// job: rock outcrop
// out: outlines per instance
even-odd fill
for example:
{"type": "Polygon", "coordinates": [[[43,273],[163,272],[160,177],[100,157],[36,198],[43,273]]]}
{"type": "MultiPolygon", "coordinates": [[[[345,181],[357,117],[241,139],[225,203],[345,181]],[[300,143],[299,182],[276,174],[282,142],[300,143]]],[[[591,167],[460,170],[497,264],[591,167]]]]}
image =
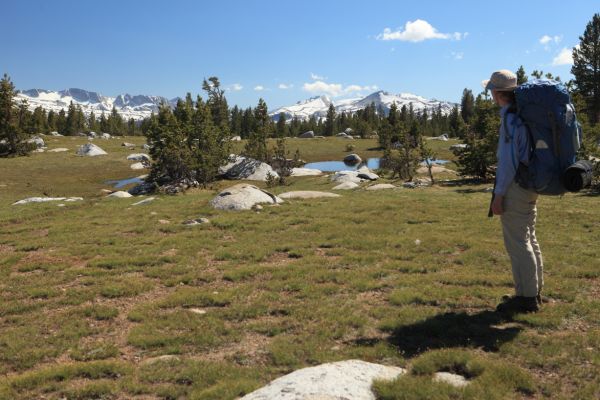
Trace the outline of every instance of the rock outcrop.
{"type": "Polygon", "coordinates": [[[215,209],[230,210],[250,210],[254,205],[262,203],[273,204],[278,204],[283,202],[282,199],[253,185],[242,183],[233,186],[223,190],[214,198],[209,202],[215,209]]]}
{"type": "Polygon", "coordinates": [[[359,360],[348,360],[323,364],[318,366],[301,369],[276,379],[266,386],[241,398],[240,400],[334,400],[375,400],[375,396],[371,390],[373,380],[392,380],[407,372],[402,368],[371,363],[359,360]]]}
{"type": "Polygon", "coordinates": [[[300,138],[314,138],[315,136],[313,131],[308,131],[303,133],[298,136],[300,138]]]}
{"type": "Polygon", "coordinates": [[[80,156],[92,156],[107,155],[107,153],[97,145],[90,143],[86,143],[78,148],[76,154],[80,156]]]}
{"type": "Polygon", "coordinates": [[[276,178],[280,178],[277,172],[273,170],[271,166],[263,162],[250,158],[232,155],[230,159],[233,160],[226,165],[219,168],[219,171],[225,178],[235,180],[247,180],[266,181],[268,174],[276,178]]]}

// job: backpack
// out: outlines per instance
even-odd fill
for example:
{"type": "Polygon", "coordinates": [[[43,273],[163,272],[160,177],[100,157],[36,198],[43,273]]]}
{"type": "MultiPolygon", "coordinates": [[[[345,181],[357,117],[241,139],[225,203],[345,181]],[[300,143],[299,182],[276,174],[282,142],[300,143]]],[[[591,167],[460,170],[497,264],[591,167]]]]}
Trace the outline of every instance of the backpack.
{"type": "Polygon", "coordinates": [[[530,148],[529,166],[520,162],[516,176],[516,181],[521,187],[545,195],[561,195],[568,191],[577,191],[587,184],[591,179],[591,165],[586,162],[580,162],[576,164],[576,156],[582,141],[581,127],[576,118],[575,110],[566,87],[561,83],[551,80],[543,80],[537,79],[521,85],[515,89],[516,107],[515,111],[527,128],[529,134],[530,148]],[[575,177],[581,177],[581,182],[577,183],[575,177]]]}

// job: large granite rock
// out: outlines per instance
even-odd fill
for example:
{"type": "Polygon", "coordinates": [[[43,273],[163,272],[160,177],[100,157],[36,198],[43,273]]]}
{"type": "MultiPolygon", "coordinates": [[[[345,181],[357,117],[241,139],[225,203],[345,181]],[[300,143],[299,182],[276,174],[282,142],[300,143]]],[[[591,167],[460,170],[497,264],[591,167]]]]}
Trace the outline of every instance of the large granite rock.
{"type": "Polygon", "coordinates": [[[250,210],[254,205],[262,203],[275,204],[283,203],[282,199],[253,185],[242,183],[233,186],[223,190],[214,198],[209,202],[215,209],[232,210],[250,210]]]}
{"type": "Polygon", "coordinates": [[[129,193],[125,191],[116,191],[107,195],[106,197],[115,198],[129,198],[133,196],[129,193]]]}
{"type": "Polygon", "coordinates": [[[300,138],[314,138],[315,136],[313,131],[308,131],[303,133],[298,136],[300,138]]]}
{"type": "Polygon", "coordinates": [[[278,196],[283,199],[306,199],[317,198],[330,197],[328,198],[337,197],[341,196],[338,194],[328,192],[316,191],[292,191],[288,192],[282,193],[278,196]]]}
{"type": "Polygon", "coordinates": [[[354,189],[360,187],[357,183],[349,181],[345,181],[347,182],[343,182],[336,186],[331,189],[333,190],[349,190],[354,189]]]}
{"type": "Polygon", "coordinates": [[[303,168],[292,168],[291,176],[312,176],[321,175],[322,171],[317,169],[303,168]]]}
{"type": "Polygon", "coordinates": [[[80,156],[92,156],[107,155],[107,153],[97,145],[90,143],[86,143],[78,148],[76,154],[80,156]]]}
{"type": "Polygon", "coordinates": [[[36,144],[35,145],[37,149],[41,149],[46,147],[44,140],[41,137],[37,136],[32,137],[32,138],[27,140],[28,143],[36,144]]]}
{"type": "Polygon", "coordinates": [[[397,188],[397,187],[391,184],[376,184],[367,187],[366,190],[374,191],[381,190],[389,189],[393,189],[397,188]]]}
{"type": "Polygon", "coordinates": [[[276,178],[280,178],[277,172],[273,170],[271,166],[263,162],[241,156],[232,155],[231,160],[228,164],[219,168],[219,172],[227,179],[240,180],[247,180],[266,181],[268,173],[276,178]]]}
{"type": "Polygon", "coordinates": [[[402,368],[371,363],[359,360],[348,360],[323,364],[318,366],[301,369],[274,380],[266,386],[243,397],[239,400],[371,400],[375,400],[375,396],[371,390],[373,380],[392,380],[407,372],[402,368]]]}
{"type": "Polygon", "coordinates": [[[358,176],[358,171],[338,171],[330,177],[330,180],[334,182],[340,182],[338,183],[348,182],[359,183],[363,181],[363,179],[358,176]]]}
{"type": "Polygon", "coordinates": [[[360,178],[373,181],[379,179],[379,176],[371,171],[370,169],[366,167],[361,167],[357,172],[357,176],[360,178]]]}
{"type": "Polygon", "coordinates": [[[144,153],[134,153],[127,156],[127,160],[134,161],[150,161],[150,156],[144,153]]]}
{"type": "Polygon", "coordinates": [[[348,155],[343,159],[344,163],[351,164],[358,164],[363,161],[362,160],[357,154],[353,153],[348,155]]]}

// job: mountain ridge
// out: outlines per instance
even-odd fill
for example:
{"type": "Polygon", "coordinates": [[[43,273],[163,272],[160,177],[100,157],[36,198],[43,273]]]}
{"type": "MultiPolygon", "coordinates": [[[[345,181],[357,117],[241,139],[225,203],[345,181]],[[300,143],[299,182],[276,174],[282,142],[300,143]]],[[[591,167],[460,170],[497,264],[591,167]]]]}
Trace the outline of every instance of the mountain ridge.
{"type": "Polygon", "coordinates": [[[415,112],[434,111],[441,107],[442,114],[447,115],[456,104],[451,102],[429,99],[409,93],[391,94],[388,92],[381,90],[360,98],[338,100],[337,102],[330,100],[326,95],[316,96],[298,102],[291,106],[286,106],[280,107],[269,114],[273,119],[278,120],[280,112],[285,114],[287,120],[297,117],[302,120],[307,120],[313,116],[317,118],[325,118],[330,104],[333,104],[338,114],[342,112],[351,114],[365,108],[371,104],[375,104],[376,109],[382,109],[387,116],[389,112],[391,105],[395,102],[399,110],[405,104],[408,108],[411,103],[415,112]]]}
{"type": "MultiPolygon", "coordinates": [[[[16,102],[27,100],[29,109],[32,110],[39,106],[48,111],[52,110],[58,113],[62,109],[67,110],[71,101],[76,105],[81,106],[83,112],[88,117],[93,111],[97,118],[103,113],[110,113],[114,107],[123,118],[128,119],[140,120],[149,117],[152,113],[156,113],[160,104],[165,101],[174,108],[179,97],[170,100],[162,96],[121,94],[114,97],[104,96],[97,92],[76,88],[70,88],[58,91],[35,88],[17,91],[16,102]]],[[[392,94],[381,89],[366,96],[334,101],[325,95],[320,95],[301,100],[290,106],[279,107],[268,114],[277,122],[280,113],[285,113],[287,121],[295,117],[306,120],[313,116],[317,118],[325,118],[330,105],[333,104],[338,114],[342,112],[352,114],[374,103],[377,109],[383,109],[384,113],[388,113],[392,103],[396,102],[399,109],[403,106],[412,104],[415,112],[434,111],[441,107],[442,113],[447,115],[456,104],[451,102],[429,99],[410,93],[392,94]]]]}

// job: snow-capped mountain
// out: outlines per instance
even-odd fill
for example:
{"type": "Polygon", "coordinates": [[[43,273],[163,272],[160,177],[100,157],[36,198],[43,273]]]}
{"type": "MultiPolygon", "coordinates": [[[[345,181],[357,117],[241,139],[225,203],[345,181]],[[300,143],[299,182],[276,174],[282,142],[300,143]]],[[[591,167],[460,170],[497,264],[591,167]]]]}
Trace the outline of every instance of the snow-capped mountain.
{"type": "Polygon", "coordinates": [[[308,119],[313,115],[317,118],[325,118],[330,104],[333,104],[338,114],[342,112],[353,113],[368,106],[374,102],[376,109],[383,109],[384,113],[388,113],[394,101],[400,110],[405,104],[408,108],[411,103],[416,113],[421,112],[426,109],[428,112],[435,111],[440,107],[444,115],[448,114],[456,104],[454,103],[432,99],[427,99],[423,97],[408,93],[393,94],[383,91],[379,91],[362,98],[347,99],[338,101],[333,101],[326,96],[320,96],[311,98],[307,100],[298,102],[294,105],[279,108],[269,114],[277,121],[280,113],[284,113],[287,120],[297,117],[302,120],[308,119]]]}
{"type": "Polygon", "coordinates": [[[114,106],[119,114],[125,119],[141,120],[150,116],[152,112],[157,112],[160,104],[165,101],[172,105],[176,104],[177,98],[171,100],[158,96],[134,95],[124,94],[113,97],[103,96],[98,93],[75,88],[58,91],[59,92],[40,89],[34,89],[22,91],[18,91],[15,101],[18,105],[23,100],[27,100],[29,109],[32,110],[39,106],[48,111],[52,110],[58,113],[62,108],[66,112],[71,101],[76,105],[80,105],[86,117],[93,111],[97,118],[104,112],[107,116],[111,111],[114,106]]]}

